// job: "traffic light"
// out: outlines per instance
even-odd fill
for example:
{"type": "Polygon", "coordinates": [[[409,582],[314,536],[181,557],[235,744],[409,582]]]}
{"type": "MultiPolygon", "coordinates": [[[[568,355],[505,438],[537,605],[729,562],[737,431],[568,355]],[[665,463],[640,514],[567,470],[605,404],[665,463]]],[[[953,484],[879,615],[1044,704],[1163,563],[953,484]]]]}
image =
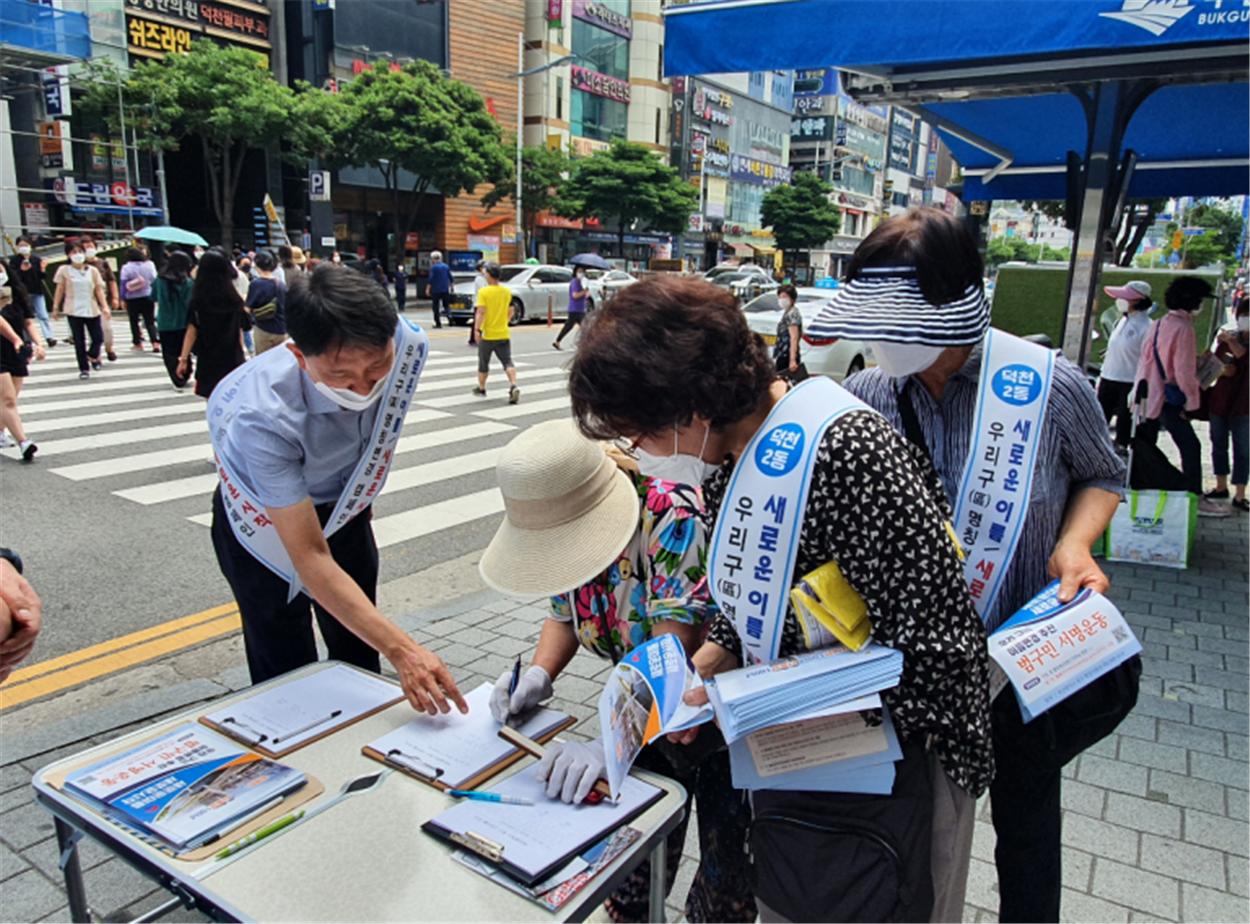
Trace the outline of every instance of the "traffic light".
{"type": "Polygon", "coordinates": [[[1181,250],[1184,242],[1183,239],[1184,237],[1182,229],[1178,229],[1173,232],[1171,243],[1171,248],[1174,250],[1181,250]]]}

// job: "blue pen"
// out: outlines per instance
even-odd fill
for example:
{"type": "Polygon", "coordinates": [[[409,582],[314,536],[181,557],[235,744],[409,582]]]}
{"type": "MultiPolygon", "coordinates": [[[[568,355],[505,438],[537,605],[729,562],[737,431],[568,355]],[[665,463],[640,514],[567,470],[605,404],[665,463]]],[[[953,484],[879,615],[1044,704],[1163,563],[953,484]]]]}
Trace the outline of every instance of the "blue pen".
{"type": "Polygon", "coordinates": [[[452,797],[514,805],[532,806],[535,804],[532,800],[485,791],[452,789],[447,792],[452,797]]]}
{"type": "Polygon", "coordinates": [[[514,665],[508,689],[509,699],[514,694],[518,686],[519,682],[521,666],[521,657],[518,656],[514,665]]]}

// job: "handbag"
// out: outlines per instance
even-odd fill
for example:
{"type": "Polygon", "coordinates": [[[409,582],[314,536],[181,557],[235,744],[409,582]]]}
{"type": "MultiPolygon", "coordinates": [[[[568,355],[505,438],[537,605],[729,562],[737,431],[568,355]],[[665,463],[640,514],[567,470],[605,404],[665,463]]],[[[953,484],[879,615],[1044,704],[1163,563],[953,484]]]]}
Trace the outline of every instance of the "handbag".
{"type": "Polygon", "coordinates": [[[779,377],[793,384],[797,384],[804,381],[810,377],[808,370],[803,362],[799,362],[794,370],[786,368],[779,371],[779,377]]]}
{"type": "Polygon", "coordinates": [[[1154,337],[1152,343],[1152,347],[1154,358],[1160,377],[1164,383],[1164,401],[1166,405],[1184,407],[1187,402],[1186,396],[1179,386],[1167,381],[1165,370],[1161,361],[1157,347],[1157,342],[1159,334],[1159,325],[1156,321],[1154,337]]]}
{"type": "Polygon", "coordinates": [[[933,798],[929,759],[919,742],[903,745],[903,759],[897,762],[894,788],[889,796],[842,793],[759,790],[752,793],[753,813],[748,842],[752,865],[753,892],[759,900],[791,921],[929,921],[934,896],[931,869],[933,798]]]}

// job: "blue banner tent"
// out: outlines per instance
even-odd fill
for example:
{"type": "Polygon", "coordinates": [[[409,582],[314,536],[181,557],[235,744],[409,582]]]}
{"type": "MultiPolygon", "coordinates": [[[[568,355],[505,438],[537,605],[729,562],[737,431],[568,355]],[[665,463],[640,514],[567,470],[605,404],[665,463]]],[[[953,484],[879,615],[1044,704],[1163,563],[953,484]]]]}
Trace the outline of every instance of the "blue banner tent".
{"type": "Polygon", "coordinates": [[[1169,195],[1233,195],[1250,191],[1250,122],[1248,118],[1250,7],[1229,0],[726,0],[706,0],[666,9],[665,71],[670,76],[797,68],[840,68],[848,94],[862,102],[904,105],[936,126],[965,170],[965,201],[992,199],[1068,199],[1074,206],[1076,229],[1063,349],[1078,362],[1086,355],[1106,229],[1126,198],[1169,195]]]}

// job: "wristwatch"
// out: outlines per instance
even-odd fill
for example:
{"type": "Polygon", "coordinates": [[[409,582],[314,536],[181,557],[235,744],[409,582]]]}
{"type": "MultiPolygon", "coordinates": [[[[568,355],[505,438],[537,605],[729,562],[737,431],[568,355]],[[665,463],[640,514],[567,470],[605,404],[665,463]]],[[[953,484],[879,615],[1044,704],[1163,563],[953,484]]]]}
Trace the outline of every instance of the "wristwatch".
{"type": "Polygon", "coordinates": [[[7,559],[12,565],[19,575],[23,573],[23,565],[21,557],[14,550],[4,547],[0,547],[0,558],[7,559]]]}

